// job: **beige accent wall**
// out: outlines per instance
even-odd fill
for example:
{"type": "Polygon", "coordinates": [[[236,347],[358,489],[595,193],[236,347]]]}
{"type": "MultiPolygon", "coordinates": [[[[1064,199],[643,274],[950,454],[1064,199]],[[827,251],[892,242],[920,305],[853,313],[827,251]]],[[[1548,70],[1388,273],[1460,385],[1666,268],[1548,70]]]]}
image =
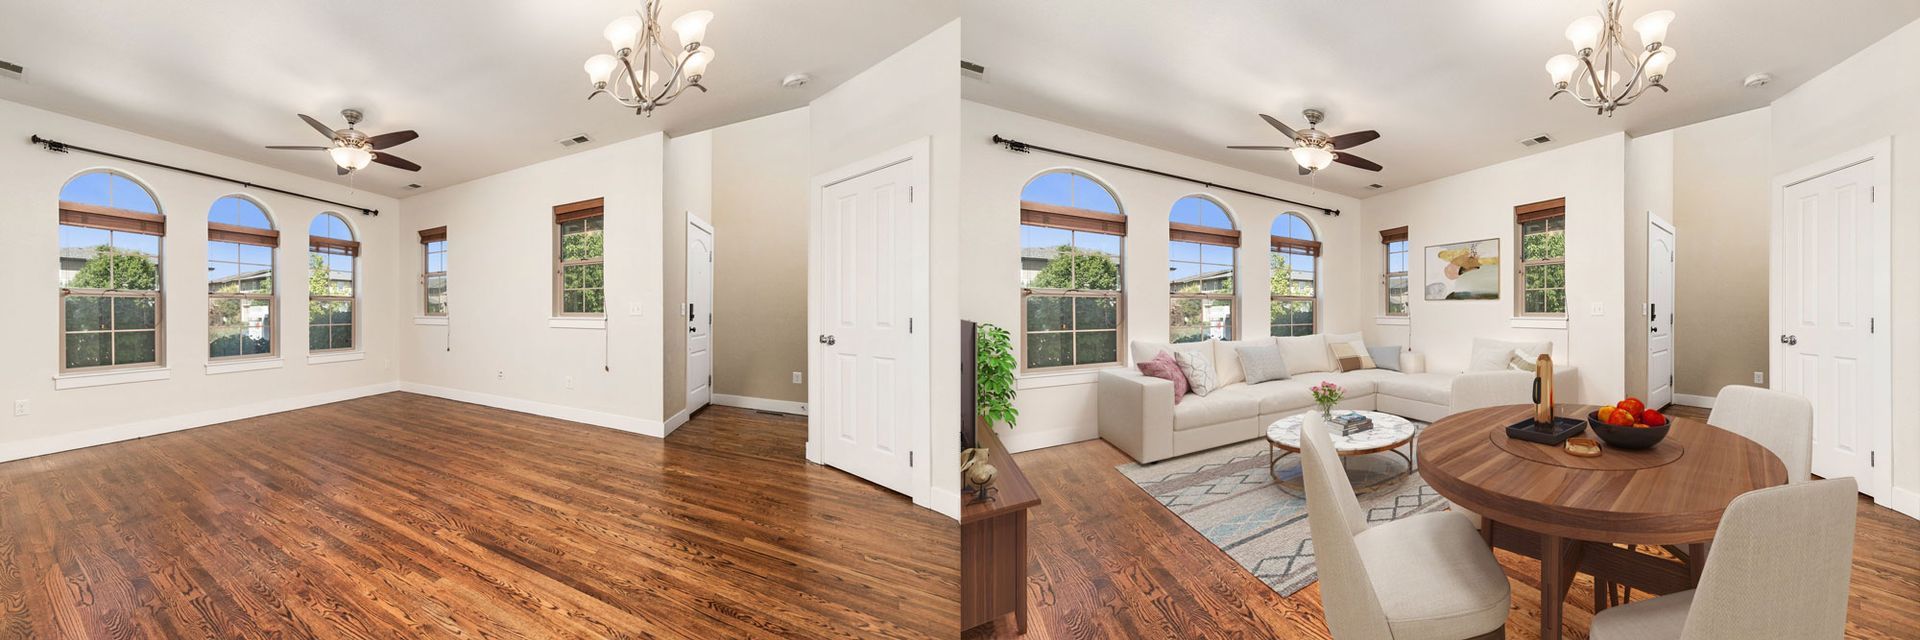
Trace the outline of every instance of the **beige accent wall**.
{"type": "Polygon", "coordinates": [[[808,109],[804,107],[715,129],[712,133],[712,222],[716,229],[714,393],[718,394],[805,403],[807,386],[791,382],[791,373],[807,371],[807,274],[809,126],[808,109]]]}
{"type": "Polygon", "coordinates": [[[1771,213],[1769,194],[1772,171],[1770,157],[1771,109],[1763,108],[1680,128],[1673,132],[1673,206],[1676,231],[1675,394],[1713,397],[1726,385],[1753,385],[1753,373],[1768,371],[1769,232],[1771,213]]]}

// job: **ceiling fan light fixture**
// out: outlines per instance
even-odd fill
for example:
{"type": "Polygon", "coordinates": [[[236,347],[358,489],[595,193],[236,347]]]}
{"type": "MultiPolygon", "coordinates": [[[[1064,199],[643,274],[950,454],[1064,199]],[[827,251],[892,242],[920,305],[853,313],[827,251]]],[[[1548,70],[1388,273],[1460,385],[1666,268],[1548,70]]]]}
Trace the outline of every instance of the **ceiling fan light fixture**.
{"type": "Polygon", "coordinates": [[[365,168],[372,163],[374,156],[371,150],[363,147],[355,146],[336,146],[328,149],[328,153],[338,167],[351,171],[357,171],[365,168]]]}
{"type": "Polygon", "coordinates": [[[1335,156],[1332,150],[1315,146],[1300,146],[1290,150],[1291,155],[1298,165],[1311,171],[1317,171],[1325,169],[1333,163],[1335,156]]]}

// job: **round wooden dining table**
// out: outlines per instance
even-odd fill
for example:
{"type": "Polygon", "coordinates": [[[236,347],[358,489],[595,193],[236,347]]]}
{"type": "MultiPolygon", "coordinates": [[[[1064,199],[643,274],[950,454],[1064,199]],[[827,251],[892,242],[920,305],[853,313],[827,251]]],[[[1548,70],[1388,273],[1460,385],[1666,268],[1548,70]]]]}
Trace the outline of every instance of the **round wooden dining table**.
{"type": "MultiPolygon", "coordinates": [[[[1672,592],[1676,578],[1688,587],[1695,583],[1724,508],[1739,494],[1788,482],[1783,462],[1762,444],[1694,418],[1673,418],[1668,436],[1651,449],[1633,450],[1604,447],[1600,457],[1575,457],[1560,447],[1508,437],[1506,427],[1533,417],[1533,404],[1483,408],[1450,416],[1430,425],[1417,436],[1418,467],[1427,484],[1458,507],[1481,514],[1490,544],[1541,559],[1541,639],[1561,638],[1561,606],[1575,572],[1585,567],[1594,575],[1658,593],[1672,592]],[[1632,545],[1685,545],[1684,565],[1615,547],[1616,542],[1632,545]]],[[[1554,414],[1583,420],[1596,407],[1562,405],[1554,414]]],[[[1597,439],[1589,429],[1579,436],[1597,439]]]]}

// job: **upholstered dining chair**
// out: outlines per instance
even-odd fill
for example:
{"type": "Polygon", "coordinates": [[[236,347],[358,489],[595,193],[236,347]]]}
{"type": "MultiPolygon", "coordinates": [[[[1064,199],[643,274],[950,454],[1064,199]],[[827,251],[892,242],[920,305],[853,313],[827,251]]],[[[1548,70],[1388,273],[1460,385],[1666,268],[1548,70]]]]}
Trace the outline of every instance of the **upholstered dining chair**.
{"type": "Polygon", "coordinates": [[[1333,636],[1339,640],[1472,640],[1502,638],[1512,595],[1503,570],[1466,517],[1454,512],[1433,512],[1369,526],[1320,416],[1311,412],[1302,425],[1303,475],[1306,483],[1309,521],[1326,619],[1333,636]]]}
{"type": "Polygon", "coordinates": [[[1769,487],[1744,494],[1731,501],[1722,518],[1697,588],[1607,609],[1592,618],[1590,640],[1707,640],[1764,638],[1837,639],[1844,635],[1856,516],[1856,482],[1849,477],[1769,487]]]}
{"type": "Polygon", "coordinates": [[[1775,390],[1739,385],[1728,385],[1721,390],[1708,419],[1709,424],[1737,433],[1760,444],[1781,458],[1787,470],[1789,482],[1804,482],[1810,480],[1812,426],[1814,417],[1810,402],[1802,396],[1775,390]]]}

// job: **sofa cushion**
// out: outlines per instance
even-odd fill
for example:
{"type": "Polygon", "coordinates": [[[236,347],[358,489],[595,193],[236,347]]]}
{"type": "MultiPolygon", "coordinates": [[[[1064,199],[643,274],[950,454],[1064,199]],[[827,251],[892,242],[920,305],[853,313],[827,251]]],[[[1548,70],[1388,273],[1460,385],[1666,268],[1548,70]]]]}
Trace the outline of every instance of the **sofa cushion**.
{"type": "Polygon", "coordinates": [[[1421,373],[1417,374],[1399,374],[1395,376],[1382,378],[1376,381],[1377,393],[1436,405],[1447,406],[1451,404],[1451,388],[1454,375],[1438,373],[1421,373]]]}
{"type": "Polygon", "coordinates": [[[1175,353],[1186,352],[1197,352],[1206,354],[1210,358],[1214,357],[1215,347],[1215,341],[1210,339],[1205,341],[1172,344],[1161,342],[1152,342],[1140,340],[1130,341],[1130,351],[1134,362],[1142,362],[1151,359],[1162,351],[1171,351],[1175,353]]]}
{"type": "Polygon", "coordinates": [[[1173,395],[1175,404],[1179,404],[1189,392],[1189,384],[1184,374],[1179,367],[1171,351],[1162,351],[1151,359],[1139,362],[1137,366],[1143,375],[1169,380],[1174,384],[1173,395]]]}
{"type": "Polygon", "coordinates": [[[1248,386],[1243,383],[1224,387],[1206,396],[1192,396],[1173,408],[1174,431],[1180,431],[1211,426],[1231,421],[1252,418],[1259,414],[1260,399],[1249,390],[1248,386]]]}
{"type": "Polygon", "coordinates": [[[1310,382],[1303,379],[1288,379],[1272,381],[1251,385],[1249,391],[1259,398],[1259,413],[1263,415],[1288,414],[1304,411],[1314,406],[1309,388],[1318,382],[1310,382]]]}
{"type": "Polygon", "coordinates": [[[1187,380],[1190,391],[1200,396],[1206,396],[1222,386],[1218,380],[1218,376],[1211,358],[1204,354],[1196,352],[1178,352],[1173,355],[1179,368],[1187,380]]]}
{"type": "Polygon", "coordinates": [[[1220,341],[1215,344],[1213,363],[1221,385],[1245,382],[1244,366],[1240,359],[1239,349],[1252,346],[1272,345],[1274,340],[1270,337],[1242,340],[1220,341]]]}
{"type": "Polygon", "coordinates": [[[1284,358],[1288,365],[1289,377],[1296,377],[1305,373],[1333,371],[1335,368],[1324,336],[1317,334],[1305,336],[1275,338],[1276,343],[1281,347],[1284,358]]]}
{"type": "Polygon", "coordinates": [[[1285,380],[1289,375],[1282,351],[1278,346],[1270,341],[1265,344],[1257,346],[1242,346],[1237,349],[1237,355],[1244,372],[1245,380],[1249,385],[1275,380],[1285,380]]]}
{"type": "Polygon", "coordinates": [[[1344,391],[1344,399],[1352,399],[1370,395],[1377,393],[1377,379],[1367,373],[1379,370],[1370,369],[1319,375],[1318,379],[1331,382],[1341,387],[1344,391]]]}
{"type": "Polygon", "coordinates": [[[1468,371],[1497,371],[1509,369],[1514,350],[1520,350],[1536,355],[1545,353],[1550,354],[1552,350],[1552,341],[1508,341],[1483,338],[1474,338],[1468,369],[1468,371]]]}

